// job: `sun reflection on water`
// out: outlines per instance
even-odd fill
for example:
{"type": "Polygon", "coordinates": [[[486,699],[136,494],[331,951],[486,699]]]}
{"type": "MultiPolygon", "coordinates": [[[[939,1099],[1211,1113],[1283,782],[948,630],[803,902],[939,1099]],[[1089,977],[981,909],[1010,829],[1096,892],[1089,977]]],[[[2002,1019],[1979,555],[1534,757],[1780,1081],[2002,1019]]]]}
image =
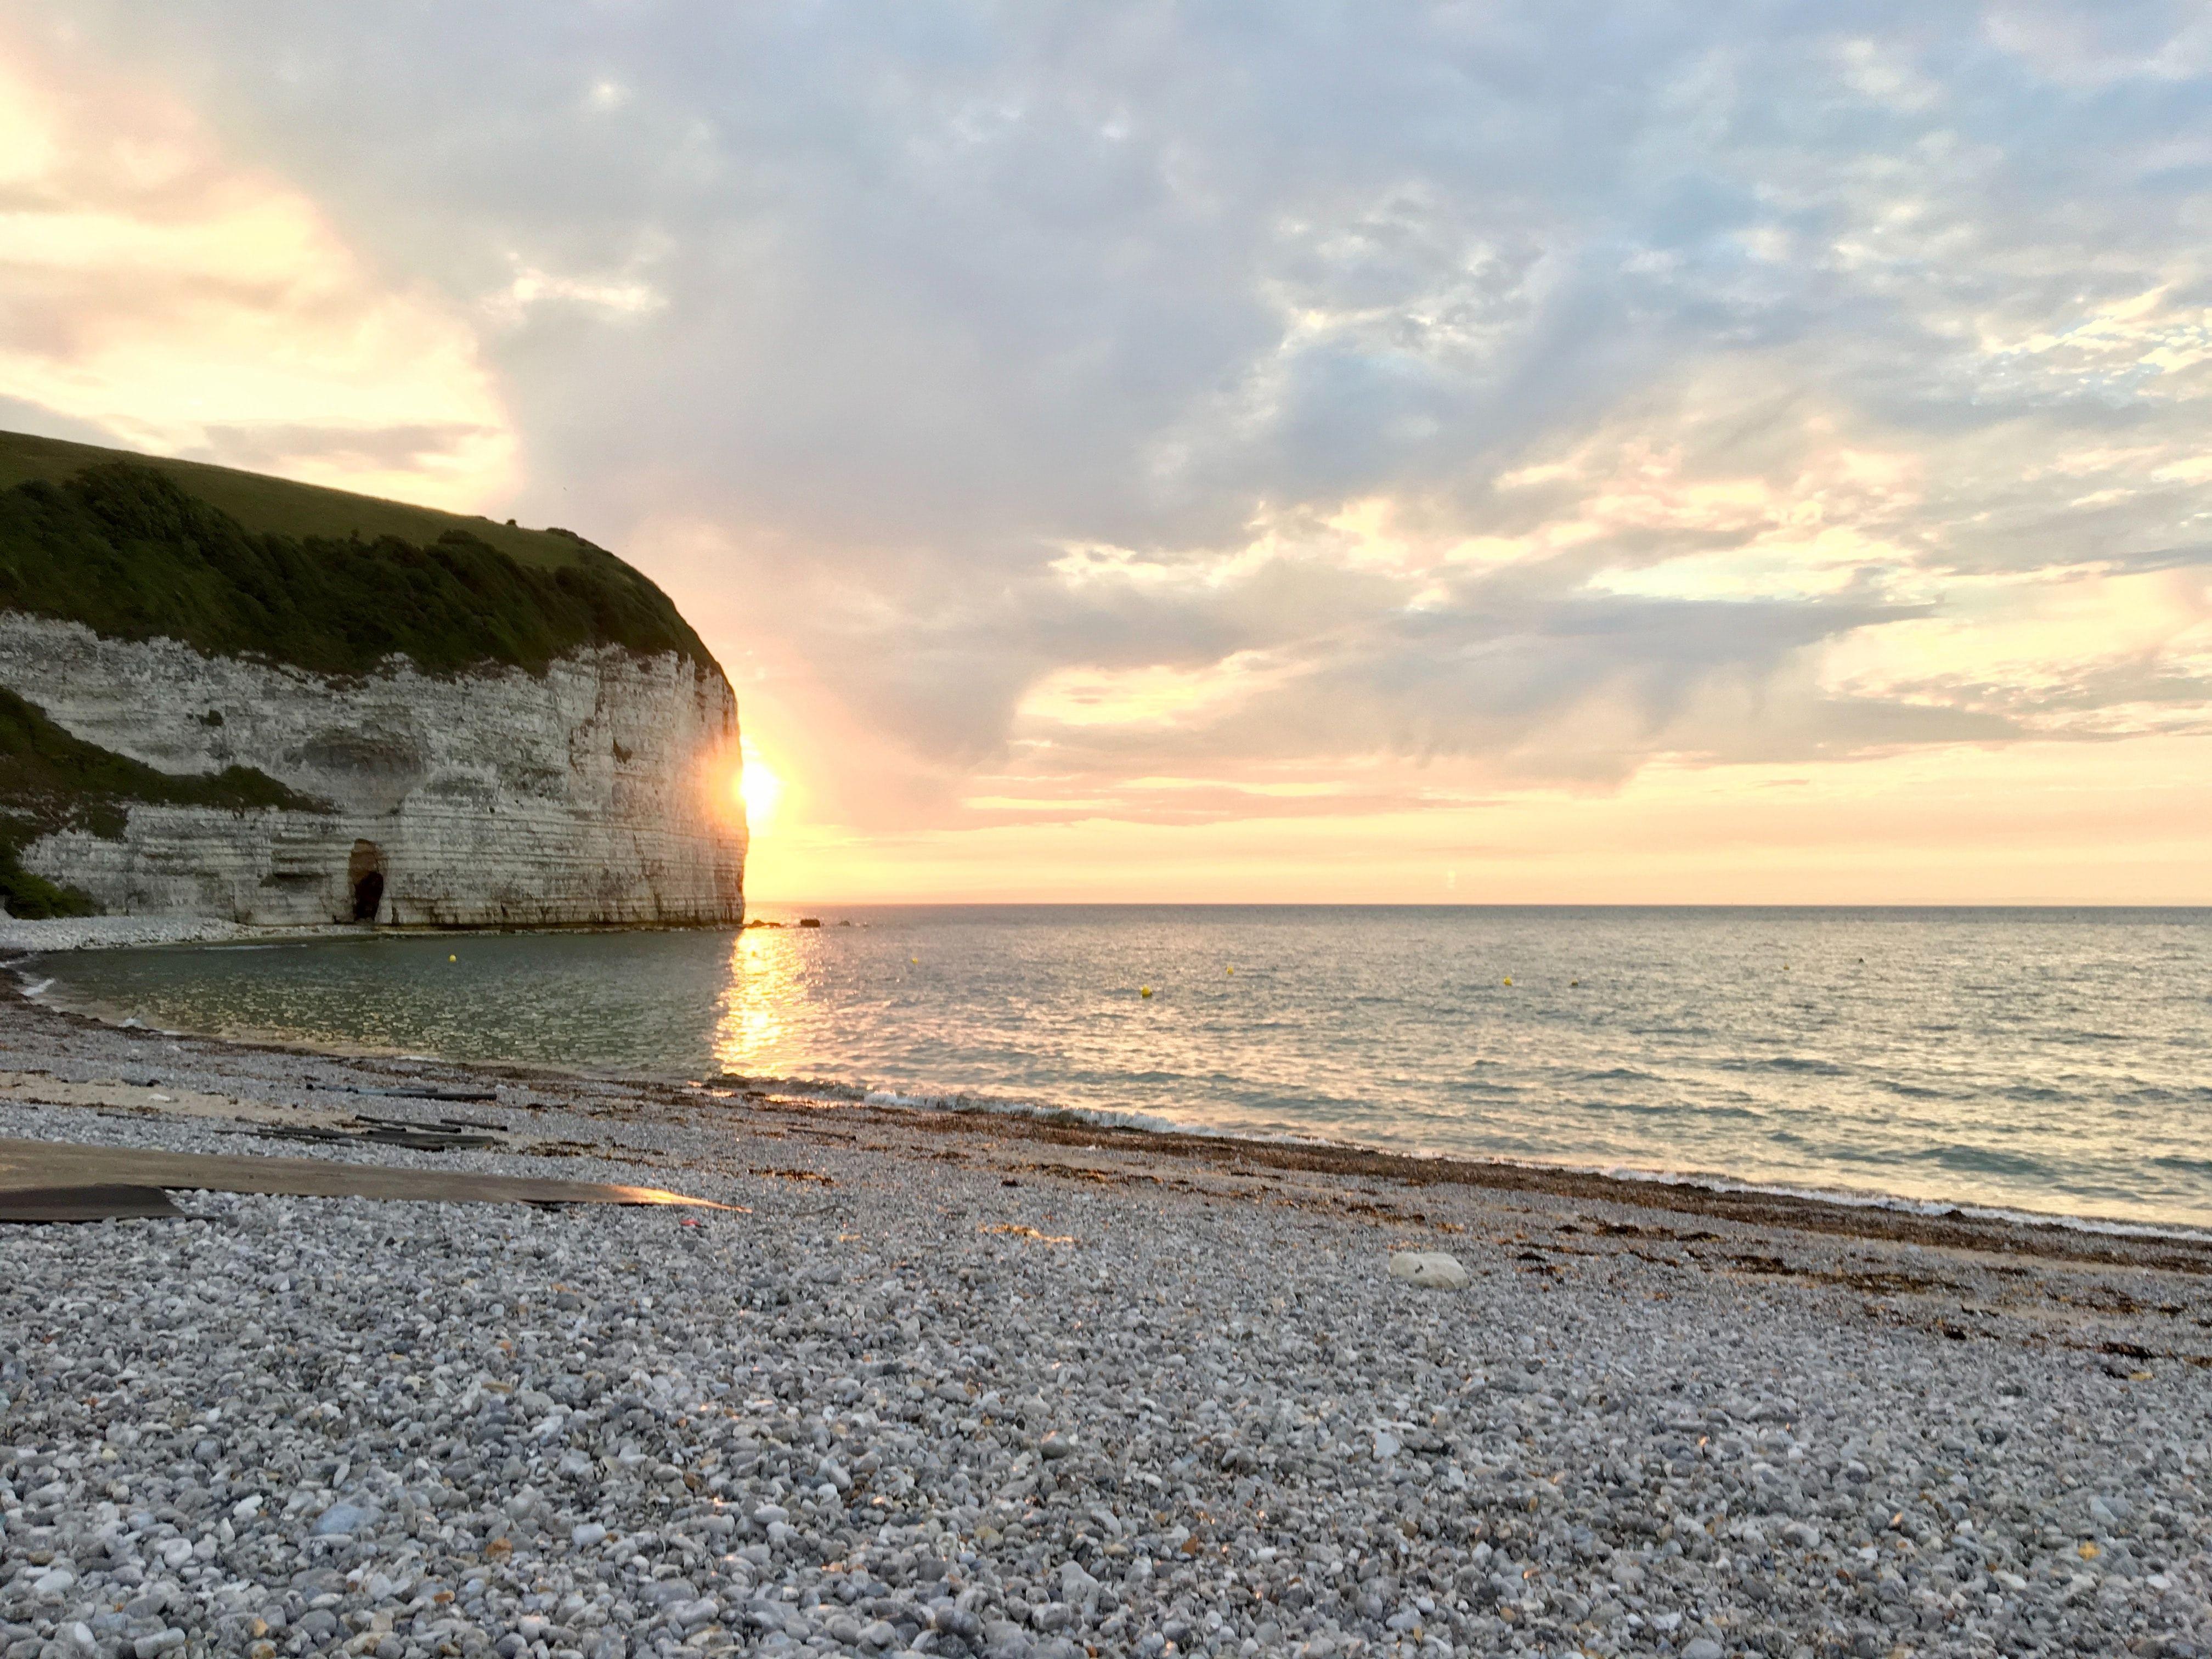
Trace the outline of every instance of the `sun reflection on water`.
{"type": "Polygon", "coordinates": [[[713,1042],[717,1062],[724,1072],[744,1075],[783,1075],[790,1063],[799,1012],[807,998],[800,955],[794,940],[778,931],[750,929],[739,933],[732,945],[713,1042]]]}

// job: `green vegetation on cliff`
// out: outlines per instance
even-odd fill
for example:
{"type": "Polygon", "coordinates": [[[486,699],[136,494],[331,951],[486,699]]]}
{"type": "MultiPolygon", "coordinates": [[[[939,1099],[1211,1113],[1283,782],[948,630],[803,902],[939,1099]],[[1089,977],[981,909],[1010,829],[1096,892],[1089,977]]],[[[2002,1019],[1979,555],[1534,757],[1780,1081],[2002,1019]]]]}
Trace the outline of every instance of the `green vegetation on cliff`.
{"type": "Polygon", "coordinates": [[[94,907],[86,895],[73,888],[58,886],[21,868],[20,850],[41,836],[71,828],[110,839],[121,838],[128,806],[143,803],[248,811],[276,807],[312,811],[328,811],[327,803],[306,796],[255,769],[236,766],[213,775],[170,775],[71,735],[24,698],[0,688],[0,896],[13,915],[24,918],[89,914],[94,907]]]}
{"type": "Polygon", "coordinates": [[[17,433],[0,432],[0,491],[32,480],[59,484],[94,467],[125,461],[158,472],[193,498],[218,508],[250,531],[298,538],[374,541],[387,538],[420,546],[432,544],[450,532],[463,532],[527,565],[553,568],[584,562],[588,544],[561,530],[540,531],[227,467],[17,433]]]}
{"type": "Polygon", "coordinates": [[[563,532],[532,532],[222,469],[143,458],[12,434],[0,437],[0,606],[83,623],[103,635],[127,639],[173,638],[210,655],[252,655],[325,673],[364,672],[396,653],[431,673],[501,663],[540,672],[555,658],[583,647],[612,645],[649,655],[671,651],[711,665],[703,644],[655,585],[610,554],[563,532]]]}

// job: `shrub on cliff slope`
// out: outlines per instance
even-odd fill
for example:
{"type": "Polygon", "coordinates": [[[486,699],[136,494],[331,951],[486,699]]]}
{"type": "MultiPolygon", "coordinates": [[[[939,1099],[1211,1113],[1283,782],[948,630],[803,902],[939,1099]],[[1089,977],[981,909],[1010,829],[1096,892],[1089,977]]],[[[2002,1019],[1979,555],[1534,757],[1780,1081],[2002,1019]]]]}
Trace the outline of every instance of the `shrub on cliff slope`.
{"type": "Polygon", "coordinates": [[[540,672],[554,658],[582,647],[611,644],[647,654],[672,651],[708,663],[706,648],[656,586],[616,558],[579,540],[579,561],[551,568],[526,565],[460,529],[431,543],[293,537],[252,531],[151,467],[121,460],[88,468],[58,483],[37,478],[0,491],[0,606],[81,623],[111,638],[173,637],[209,655],[254,655],[325,673],[363,672],[397,652],[432,673],[504,663],[540,672]]]}

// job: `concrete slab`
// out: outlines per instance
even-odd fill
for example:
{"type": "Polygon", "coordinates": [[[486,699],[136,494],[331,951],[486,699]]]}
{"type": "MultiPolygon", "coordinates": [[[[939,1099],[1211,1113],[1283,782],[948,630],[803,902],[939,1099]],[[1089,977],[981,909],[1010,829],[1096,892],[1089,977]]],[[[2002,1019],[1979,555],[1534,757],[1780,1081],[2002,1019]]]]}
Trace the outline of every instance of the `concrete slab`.
{"type": "Polygon", "coordinates": [[[455,1202],[683,1206],[714,1209],[732,1207],[659,1188],[445,1170],[428,1171],[311,1158],[196,1154],[0,1138],[0,1194],[45,1188],[112,1186],[308,1196],[455,1202]]]}

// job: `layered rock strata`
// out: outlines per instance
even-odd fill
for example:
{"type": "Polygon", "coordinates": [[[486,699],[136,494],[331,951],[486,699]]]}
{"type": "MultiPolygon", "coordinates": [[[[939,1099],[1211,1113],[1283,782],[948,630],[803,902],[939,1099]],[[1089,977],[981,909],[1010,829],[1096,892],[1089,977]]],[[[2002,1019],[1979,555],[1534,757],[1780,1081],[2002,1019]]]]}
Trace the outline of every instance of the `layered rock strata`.
{"type": "Polygon", "coordinates": [[[745,832],[733,787],[739,763],[736,700],[720,670],[691,656],[596,645],[559,656],[541,672],[497,664],[433,676],[397,656],[362,675],[332,676],[247,658],[206,656],[170,639],[112,640],[76,623],[0,611],[0,681],[72,735],[173,775],[213,775],[238,765],[262,772],[328,810],[131,805],[120,838],[76,827],[42,836],[22,850],[26,870],[83,891],[107,911],[283,924],[356,920],[429,926],[718,923],[742,920],[745,832]]]}

